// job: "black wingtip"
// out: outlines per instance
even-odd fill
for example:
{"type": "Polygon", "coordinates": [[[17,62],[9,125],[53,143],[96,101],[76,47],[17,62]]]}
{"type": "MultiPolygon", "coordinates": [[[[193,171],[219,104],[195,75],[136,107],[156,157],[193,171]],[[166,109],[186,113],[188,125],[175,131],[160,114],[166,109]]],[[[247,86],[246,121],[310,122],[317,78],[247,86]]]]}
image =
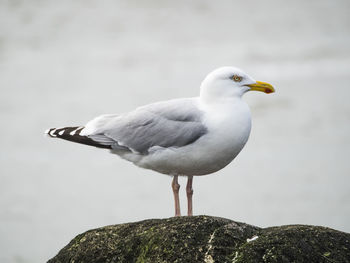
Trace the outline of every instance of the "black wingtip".
{"type": "Polygon", "coordinates": [[[50,137],[56,137],[53,132],[54,132],[55,128],[49,128],[51,129],[47,129],[45,132],[45,136],[46,135],[50,137]]]}
{"type": "Polygon", "coordinates": [[[97,142],[86,136],[81,136],[80,133],[84,128],[83,126],[77,126],[75,127],[54,128],[49,129],[45,132],[48,136],[54,138],[58,138],[73,142],[87,145],[96,147],[101,148],[111,149],[111,145],[104,145],[100,144],[97,142]]]}

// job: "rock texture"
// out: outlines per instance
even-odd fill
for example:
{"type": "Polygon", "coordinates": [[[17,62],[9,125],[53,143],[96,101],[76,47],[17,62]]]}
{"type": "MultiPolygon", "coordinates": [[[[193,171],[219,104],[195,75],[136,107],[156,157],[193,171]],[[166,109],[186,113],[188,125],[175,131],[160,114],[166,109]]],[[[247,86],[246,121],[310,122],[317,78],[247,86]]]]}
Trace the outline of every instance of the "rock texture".
{"type": "Polygon", "coordinates": [[[81,263],[148,262],[152,263],[161,262],[173,262],[184,263],[201,262],[210,263],[217,262],[221,263],[226,262],[234,263],[267,262],[285,263],[290,262],[328,262],[332,263],[337,262],[341,263],[350,262],[350,234],[319,226],[294,225],[266,228],[261,228],[221,218],[205,216],[196,216],[194,217],[183,217],[164,219],[152,219],[139,222],[108,226],[88,231],[77,236],[52,259],[47,263],[81,263]]]}

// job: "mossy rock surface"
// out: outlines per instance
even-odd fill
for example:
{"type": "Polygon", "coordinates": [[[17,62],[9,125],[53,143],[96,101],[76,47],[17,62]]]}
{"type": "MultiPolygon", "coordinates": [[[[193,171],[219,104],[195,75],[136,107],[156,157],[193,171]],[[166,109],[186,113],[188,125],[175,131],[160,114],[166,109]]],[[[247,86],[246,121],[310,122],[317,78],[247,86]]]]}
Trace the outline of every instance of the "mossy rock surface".
{"type": "Polygon", "coordinates": [[[350,262],[350,234],[323,227],[314,226],[296,225],[266,228],[261,228],[227,219],[207,216],[196,216],[194,217],[181,217],[165,219],[152,219],[139,222],[108,226],[88,231],[77,236],[52,259],[47,263],[109,263],[120,262],[135,263],[148,262],[152,263],[165,262],[191,263],[200,262],[211,263],[216,262],[221,263],[228,262],[232,263],[247,262],[274,262],[278,263],[291,262],[331,262],[350,262]]]}

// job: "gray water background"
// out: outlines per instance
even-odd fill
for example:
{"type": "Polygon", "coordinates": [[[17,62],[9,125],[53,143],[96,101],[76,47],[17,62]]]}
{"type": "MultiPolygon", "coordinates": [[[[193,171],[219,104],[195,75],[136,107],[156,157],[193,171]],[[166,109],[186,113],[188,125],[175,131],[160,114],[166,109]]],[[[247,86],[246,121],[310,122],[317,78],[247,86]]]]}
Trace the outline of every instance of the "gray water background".
{"type": "MultiPolygon", "coordinates": [[[[53,256],[76,235],[91,228],[152,218],[165,218],[173,215],[173,203],[170,177],[141,169],[102,150],[43,137],[43,132],[46,128],[83,124],[99,114],[127,112],[140,105],[173,98],[197,96],[200,83],[207,73],[220,66],[231,65],[239,67],[258,80],[270,82],[276,89],[276,94],[250,93],[244,97],[252,109],[253,127],[250,139],[241,154],[229,166],[215,174],[194,179],[194,213],[225,217],[263,227],[286,224],[310,224],[327,226],[350,233],[350,128],[349,124],[350,108],[350,2],[346,0],[288,1],[269,0],[265,1],[211,1],[207,0],[185,1],[88,1],[48,1],[0,0],[0,7],[0,202],[0,263],[44,262],[53,256]]],[[[185,178],[181,178],[181,199],[185,213],[185,178]]]]}

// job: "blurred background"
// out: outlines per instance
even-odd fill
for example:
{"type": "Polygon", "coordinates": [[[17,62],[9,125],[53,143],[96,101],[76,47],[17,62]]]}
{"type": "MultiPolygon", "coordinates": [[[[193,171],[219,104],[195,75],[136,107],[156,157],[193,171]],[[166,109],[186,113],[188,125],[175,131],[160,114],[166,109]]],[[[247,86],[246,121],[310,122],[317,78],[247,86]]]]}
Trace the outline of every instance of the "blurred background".
{"type": "MultiPolygon", "coordinates": [[[[349,84],[350,80],[350,2],[346,0],[282,1],[275,0],[257,1],[206,0],[184,1],[138,1],[132,0],[78,1],[0,0],[0,114],[1,118],[0,155],[0,262],[14,263],[44,262],[53,256],[76,235],[91,228],[152,218],[164,218],[173,216],[173,200],[170,177],[136,167],[104,150],[47,138],[42,134],[47,128],[83,124],[99,114],[126,112],[145,104],[173,98],[198,96],[200,84],[206,74],[217,67],[229,65],[240,67],[256,79],[274,84],[277,92],[271,95],[253,92],[246,94],[245,99],[251,107],[253,122],[251,137],[241,154],[226,168],[214,174],[194,178],[194,213],[223,217],[263,227],[286,224],[315,224],[350,232],[350,122],[349,84]]],[[[181,178],[182,211],[186,213],[185,198],[185,179],[181,178]]]]}

